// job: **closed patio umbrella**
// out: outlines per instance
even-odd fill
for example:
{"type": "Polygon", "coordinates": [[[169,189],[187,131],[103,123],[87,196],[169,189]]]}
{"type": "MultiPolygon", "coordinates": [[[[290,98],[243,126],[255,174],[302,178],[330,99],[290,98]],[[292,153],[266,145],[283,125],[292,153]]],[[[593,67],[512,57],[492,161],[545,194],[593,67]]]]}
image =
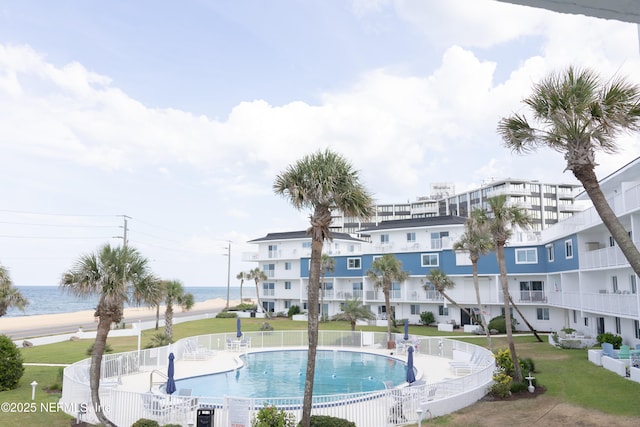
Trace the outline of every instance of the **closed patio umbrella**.
{"type": "Polygon", "coordinates": [[[413,353],[414,351],[412,346],[409,346],[408,351],[407,369],[406,376],[406,381],[410,384],[416,381],[414,370],[413,353]]]}
{"type": "Polygon", "coordinates": [[[407,341],[409,340],[408,329],[408,319],[405,319],[404,322],[404,337],[403,337],[405,341],[407,341]]]}
{"type": "Polygon", "coordinates": [[[241,320],[238,316],[237,321],[237,338],[241,338],[243,334],[242,335],[241,328],[241,320]]]}
{"type": "Polygon", "coordinates": [[[174,361],[175,357],[172,351],[169,355],[169,360],[167,372],[167,381],[165,390],[167,394],[173,394],[176,390],[176,386],[174,378],[174,361]]]}

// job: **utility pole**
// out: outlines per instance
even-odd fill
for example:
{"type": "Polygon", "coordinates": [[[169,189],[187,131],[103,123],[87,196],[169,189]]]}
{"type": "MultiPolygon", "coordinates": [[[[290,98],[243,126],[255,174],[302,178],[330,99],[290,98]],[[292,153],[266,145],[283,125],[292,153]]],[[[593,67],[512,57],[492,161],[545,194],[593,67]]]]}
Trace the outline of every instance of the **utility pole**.
{"type": "Polygon", "coordinates": [[[123,215],[124,224],[123,227],[123,247],[126,248],[128,244],[127,235],[128,230],[127,221],[129,217],[127,215],[123,215]]]}
{"type": "Polygon", "coordinates": [[[132,218],[126,215],[122,215],[123,219],[123,227],[122,225],[123,231],[123,235],[121,236],[115,236],[112,238],[122,239],[123,241],[123,248],[126,249],[128,245],[128,219],[132,218]]]}

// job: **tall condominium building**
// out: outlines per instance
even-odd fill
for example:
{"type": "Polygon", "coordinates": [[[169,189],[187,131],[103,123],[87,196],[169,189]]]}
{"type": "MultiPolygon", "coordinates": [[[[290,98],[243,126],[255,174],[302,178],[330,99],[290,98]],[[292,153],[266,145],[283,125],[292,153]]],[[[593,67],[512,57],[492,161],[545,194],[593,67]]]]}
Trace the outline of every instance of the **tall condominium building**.
{"type": "Polygon", "coordinates": [[[501,195],[505,195],[510,205],[516,205],[526,209],[532,221],[532,231],[538,232],[561,220],[566,219],[585,208],[584,205],[576,204],[575,199],[582,187],[580,185],[566,184],[542,183],[536,180],[521,180],[508,178],[489,182],[479,188],[444,198],[438,199],[438,215],[456,215],[468,218],[470,212],[477,208],[487,210],[487,199],[501,195]]]}
{"type": "Polygon", "coordinates": [[[487,209],[487,199],[499,195],[506,195],[508,203],[525,208],[532,220],[531,231],[538,232],[584,209],[588,205],[576,203],[576,196],[582,187],[578,185],[570,184],[542,183],[536,180],[527,180],[507,178],[484,183],[481,187],[466,192],[456,193],[452,183],[435,183],[431,185],[431,196],[419,197],[414,202],[399,203],[375,204],[375,216],[364,221],[343,215],[340,211],[333,211],[332,231],[354,234],[362,229],[377,225],[384,221],[393,220],[414,219],[450,215],[466,217],[476,208],[487,209]]]}

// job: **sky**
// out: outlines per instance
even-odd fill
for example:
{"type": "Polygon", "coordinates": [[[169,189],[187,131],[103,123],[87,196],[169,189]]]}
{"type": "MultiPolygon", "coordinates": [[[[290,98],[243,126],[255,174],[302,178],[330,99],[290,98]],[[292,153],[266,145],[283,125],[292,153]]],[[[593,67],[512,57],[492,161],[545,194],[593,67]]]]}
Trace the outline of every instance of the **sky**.
{"type": "MultiPolygon", "coordinates": [[[[637,25],[486,0],[295,0],[71,1],[0,0],[0,259],[16,286],[55,285],[80,256],[97,251],[103,244],[122,245],[126,218],[127,243],[140,251],[159,278],[183,281],[186,286],[239,286],[236,275],[258,265],[244,260],[258,247],[247,242],[272,232],[306,230],[309,211],[298,211],[271,189],[276,176],[304,156],[328,147],[350,160],[364,184],[379,203],[402,203],[428,195],[431,182],[453,182],[457,191],[466,191],[492,179],[515,178],[576,184],[561,155],[545,149],[526,155],[513,154],[503,146],[495,128],[502,117],[527,111],[522,102],[537,81],[570,65],[594,69],[605,77],[622,76],[640,84],[640,60],[637,25]]],[[[620,153],[612,155],[597,154],[597,175],[602,178],[640,155],[639,136],[626,134],[619,139],[620,153]]]]}

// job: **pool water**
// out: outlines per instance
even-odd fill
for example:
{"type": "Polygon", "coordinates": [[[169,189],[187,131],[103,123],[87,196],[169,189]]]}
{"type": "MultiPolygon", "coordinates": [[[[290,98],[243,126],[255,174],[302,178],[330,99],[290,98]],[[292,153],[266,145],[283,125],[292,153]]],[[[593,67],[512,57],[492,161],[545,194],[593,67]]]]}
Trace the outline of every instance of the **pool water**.
{"type": "MultiPolygon", "coordinates": [[[[281,350],[250,353],[241,356],[245,366],[237,370],[221,373],[176,380],[176,389],[190,388],[193,396],[204,396],[219,397],[228,396],[254,398],[300,397],[304,395],[304,390],[307,355],[307,350],[281,350]]],[[[314,396],[375,391],[385,389],[384,381],[391,381],[394,386],[404,382],[406,377],[406,363],[383,355],[346,351],[317,350],[314,384],[314,396]]]]}

